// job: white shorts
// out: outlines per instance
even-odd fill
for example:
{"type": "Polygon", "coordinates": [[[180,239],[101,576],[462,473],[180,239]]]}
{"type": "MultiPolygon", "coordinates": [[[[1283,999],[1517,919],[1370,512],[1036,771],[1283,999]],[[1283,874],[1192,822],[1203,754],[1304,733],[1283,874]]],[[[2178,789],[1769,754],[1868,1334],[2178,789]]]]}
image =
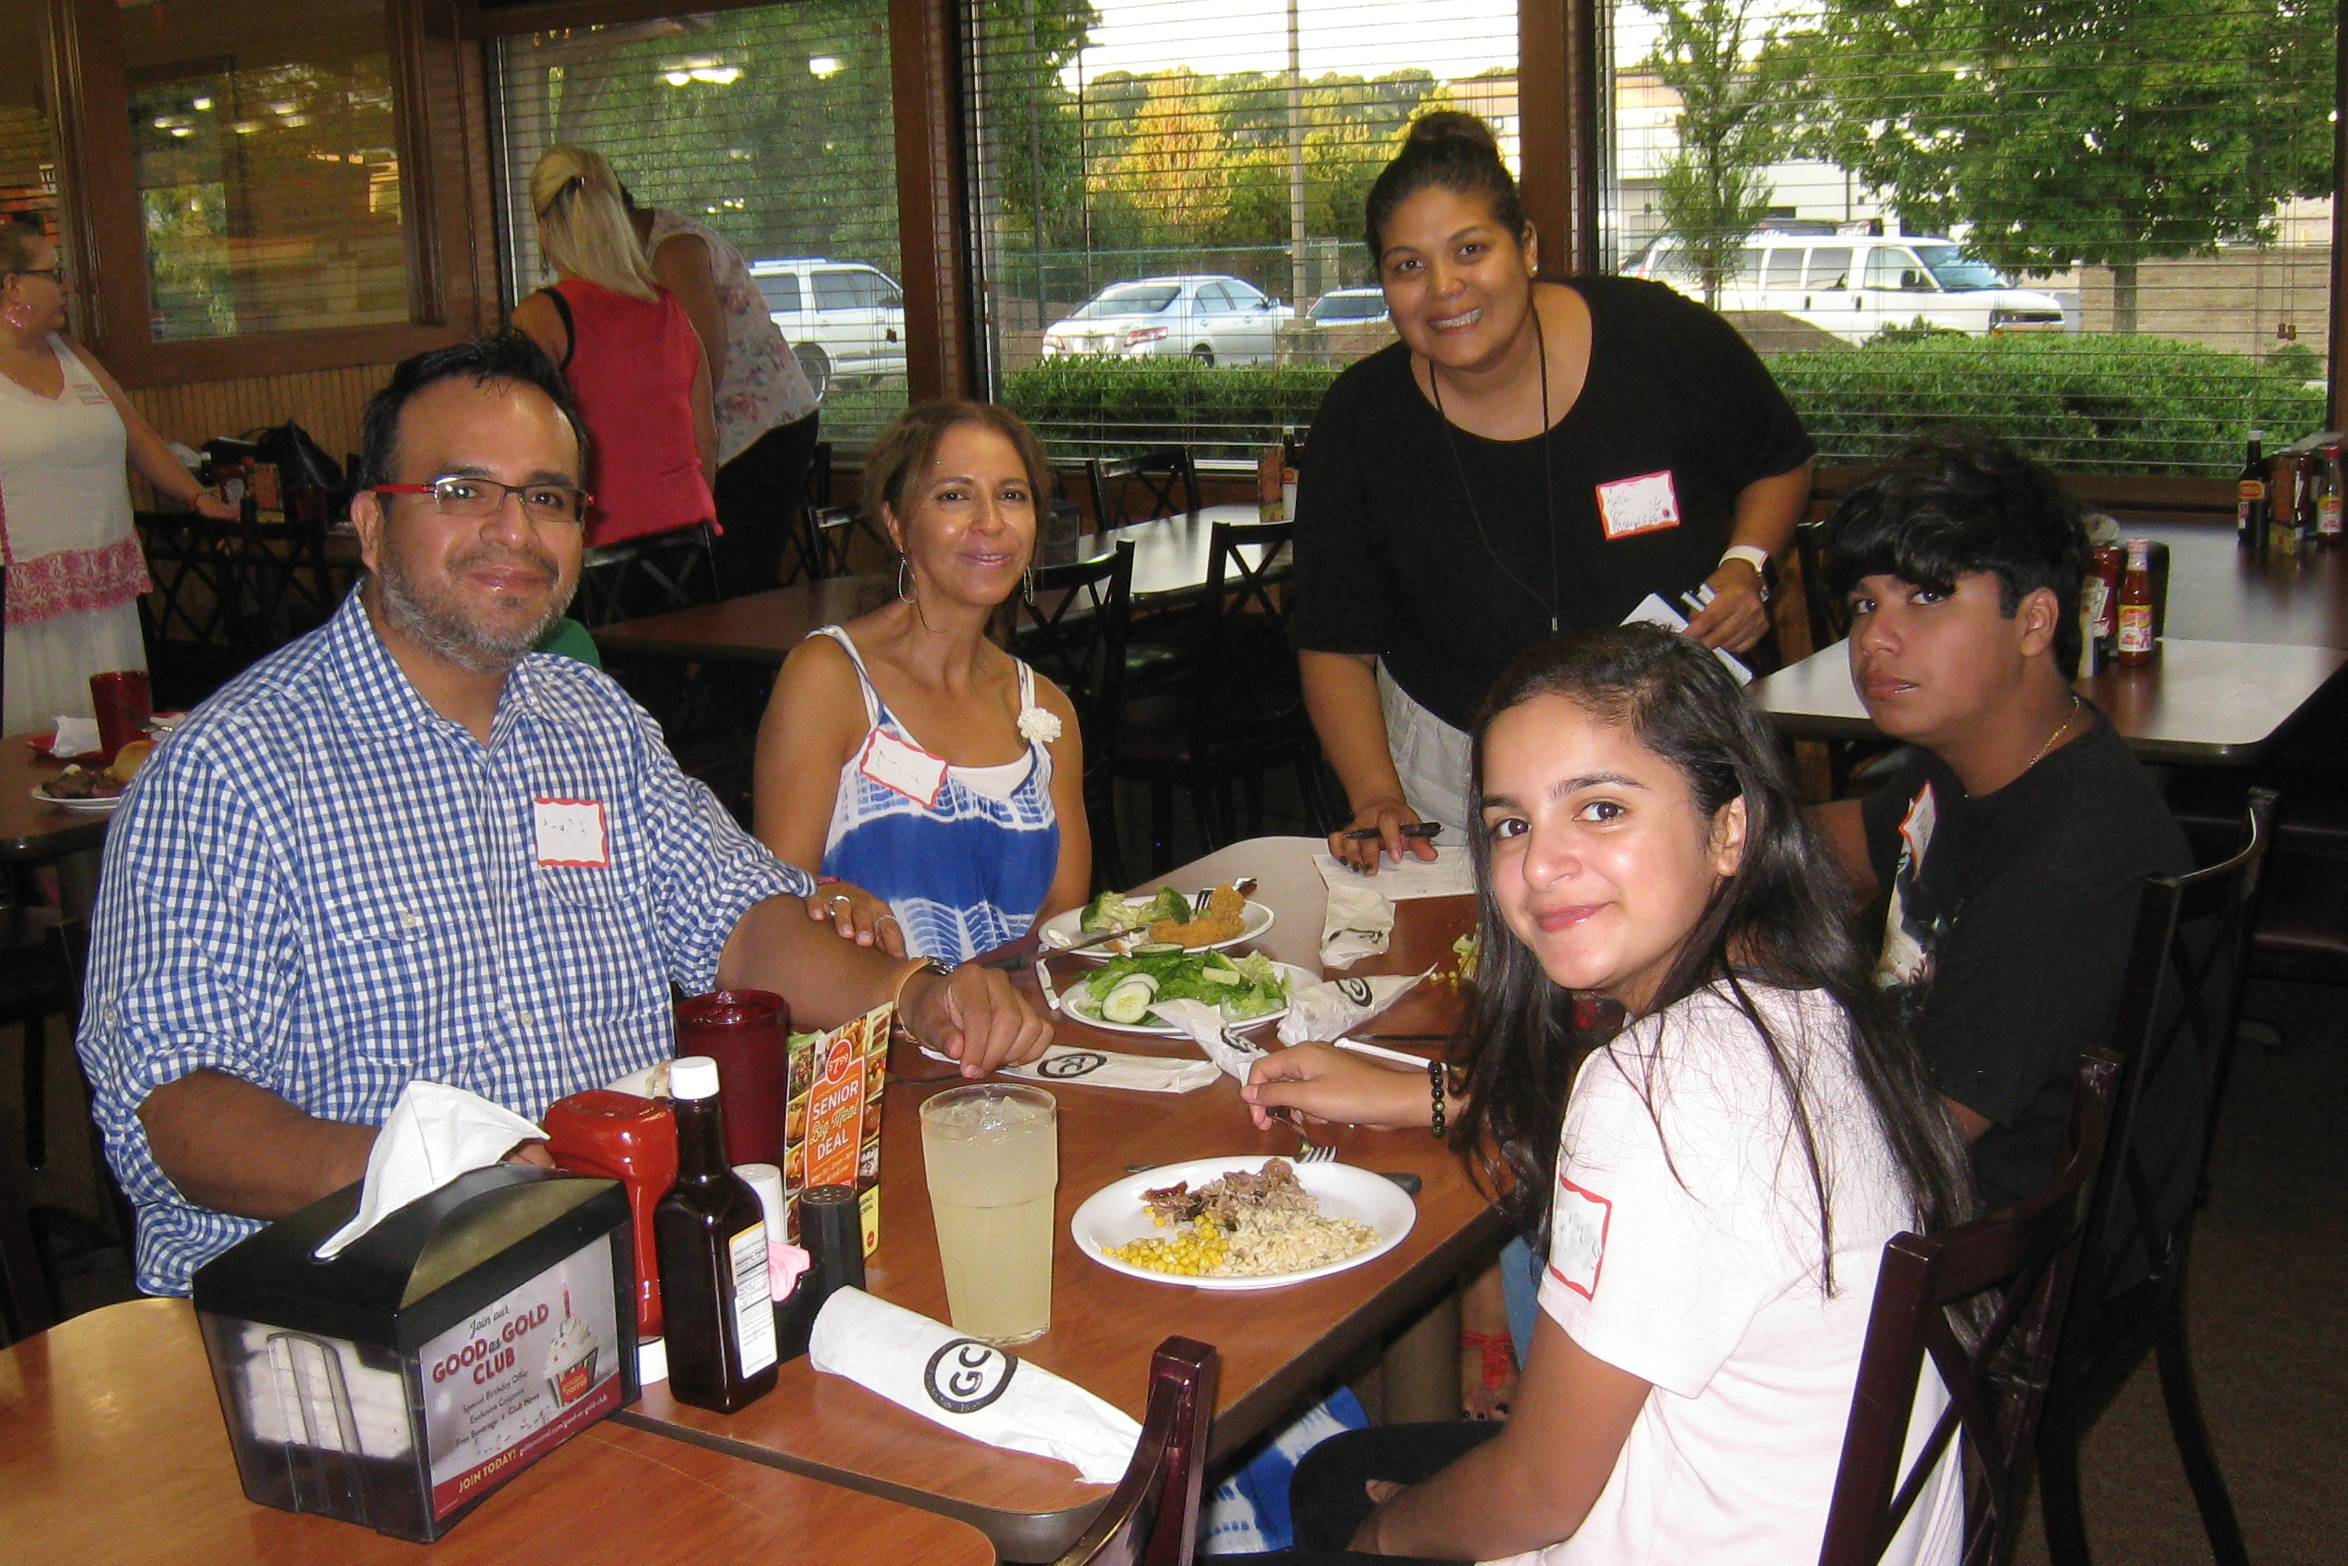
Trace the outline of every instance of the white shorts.
{"type": "Polygon", "coordinates": [[[1377,670],[1377,684],[1387,732],[1389,750],[1407,802],[1422,820],[1437,822],[1444,829],[1435,842],[1458,846],[1466,841],[1466,828],[1473,818],[1468,801],[1472,755],[1471,737],[1424,708],[1392,679],[1381,660],[1377,670]]]}

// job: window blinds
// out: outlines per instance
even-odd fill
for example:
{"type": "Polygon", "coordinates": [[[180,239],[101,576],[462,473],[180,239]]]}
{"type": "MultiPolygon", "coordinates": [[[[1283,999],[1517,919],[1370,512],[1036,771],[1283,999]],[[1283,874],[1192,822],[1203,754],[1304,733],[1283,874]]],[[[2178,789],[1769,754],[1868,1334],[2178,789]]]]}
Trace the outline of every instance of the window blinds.
{"type": "Polygon", "coordinates": [[[1072,457],[1181,442],[1208,459],[1248,456],[1288,425],[1308,424],[1323,389],[1341,367],[1393,340],[1380,307],[1348,292],[1373,282],[1361,236],[1365,194],[1414,113],[1441,107],[1468,109],[1490,120],[1512,167],[1516,159],[1517,14],[1514,0],[1472,0],[1432,14],[1406,0],[971,0],[966,14],[970,201],[991,392],[1034,422],[1055,456],[1072,457]]]}
{"type": "Polygon", "coordinates": [[[1621,264],[1723,308],[1764,355],[1834,465],[1874,461],[1932,421],[1965,419],[2017,439],[2042,459],[2072,470],[2222,477],[2239,468],[2245,431],[2263,425],[2272,446],[2323,426],[2330,299],[2336,9],[2292,0],[2180,0],[1885,3],[1877,0],[1624,0],[1612,8],[1613,183],[1605,213],[1621,264]]]}
{"type": "Polygon", "coordinates": [[[778,323],[823,392],[823,434],[850,449],[860,447],[896,416],[906,401],[887,0],[800,0],[796,3],[505,37],[495,43],[497,157],[509,303],[544,283],[527,190],[531,167],[547,146],[563,143],[592,147],[609,159],[640,205],[681,211],[720,233],[750,260],[778,323]]]}

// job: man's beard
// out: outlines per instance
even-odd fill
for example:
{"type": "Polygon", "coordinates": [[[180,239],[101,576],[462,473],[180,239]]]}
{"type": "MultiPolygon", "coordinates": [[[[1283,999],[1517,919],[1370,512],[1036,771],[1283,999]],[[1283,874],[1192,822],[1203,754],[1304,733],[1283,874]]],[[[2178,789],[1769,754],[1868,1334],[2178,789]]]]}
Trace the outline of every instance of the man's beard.
{"type": "MultiPolygon", "coordinates": [[[[497,634],[471,622],[453,589],[436,595],[419,588],[406,572],[396,551],[386,550],[376,572],[386,618],[405,635],[459,668],[482,675],[507,673],[536,645],[565,613],[577,584],[551,601],[545,611],[528,627],[508,634],[497,634]]],[[[559,579],[554,563],[536,550],[495,552],[515,556],[559,579]]],[[[484,549],[449,560],[450,575],[456,576],[493,553],[484,549]]]]}

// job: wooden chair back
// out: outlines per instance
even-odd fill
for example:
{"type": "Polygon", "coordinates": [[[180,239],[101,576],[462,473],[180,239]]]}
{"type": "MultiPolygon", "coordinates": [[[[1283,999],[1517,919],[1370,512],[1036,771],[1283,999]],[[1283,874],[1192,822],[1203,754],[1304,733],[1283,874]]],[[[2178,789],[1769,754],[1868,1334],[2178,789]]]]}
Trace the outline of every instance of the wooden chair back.
{"type": "Polygon", "coordinates": [[[1105,764],[1112,749],[1124,699],[1127,643],[1131,618],[1131,579],[1135,545],[1124,539],[1109,553],[1084,560],[1034,568],[1011,602],[1011,643],[1016,654],[1062,687],[1076,707],[1084,734],[1088,774],[1096,760],[1105,764]]]}
{"type": "Polygon", "coordinates": [[[1806,620],[1813,654],[1849,635],[1848,606],[1828,592],[1824,581],[1823,560],[1826,539],[1824,518],[1808,518],[1797,525],[1794,533],[1806,620]]]}
{"type": "Polygon", "coordinates": [[[1295,600],[1290,575],[1293,558],[1294,523],[1217,523],[1213,525],[1207,574],[1189,675],[1193,756],[1204,756],[1216,748],[1269,742],[1303,722],[1303,701],[1296,660],[1287,641],[1288,620],[1295,600]]]}
{"type": "Polygon", "coordinates": [[[1177,1335],[1162,1341],[1153,1358],[1142,1434],[1125,1476],[1095,1519],[1054,1566],[1190,1566],[1196,1542],[1209,1435],[1218,1386],[1218,1355],[1212,1347],[1177,1335]]]}
{"type": "Polygon", "coordinates": [[[1097,528],[1107,530],[1137,522],[1198,511],[1203,504],[1195,460],[1187,448],[1167,447],[1120,459],[1089,458],[1086,467],[1097,528]]]}
{"type": "MultiPolygon", "coordinates": [[[[2142,896],[2111,1046],[2125,1064],[2125,1080],[2115,1113],[2085,1250],[2096,1278],[2090,1306],[2112,1292],[2113,1272],[2148,1254],[2156,1283],[2182,1265],[2194,1216],[2204,1192],[2209,1151],[2218,1125],[2255,928],[2264,861],[2274,834],[2278,797],[2272,789],[2253,788],[2247,802],[2242,848],[2225,860],[2182,877],[2149,877],[2142,896]],[[2200,1094],[2199,1143],[2191,1170],[2196,1195],[2173,1223],[2158,1222],[2161,1193],[2151,1151],[2137,1144],[2136,1115],[2146,1083],[2156,1079],[2179,1050],[2190,1051],[2200,1094]],[[2120,1232],[2113,1232],[2123,1190],[2129,1201],[2120,1232]]],[[[2076,1355],[2096,1316],[2091,1308],[2074,1317],[2065,1352],[2076,1355]]]]}
{"type": "Polygon", "coordinates": [[[1973,1473],[1963,1560],[1970,1563],[2002,1560],[2016,1533],[2040,1410],[2073,1285],[2123,1068],[2118,1056],[2098,1046],[2081,1055],[2060,1170],[2046,1188],[2009,1209],[1931,1236],[1903,1233],[1886,1244],[1819,1561],[1820,1566],[1875,1566],[1895,1539],[1959,1431],[1973,1473]],[[1948,1390],[1949,1402],[1912,1459],[1903,1461],[1915,1398],[1927,1358],[1948,1390]]]}

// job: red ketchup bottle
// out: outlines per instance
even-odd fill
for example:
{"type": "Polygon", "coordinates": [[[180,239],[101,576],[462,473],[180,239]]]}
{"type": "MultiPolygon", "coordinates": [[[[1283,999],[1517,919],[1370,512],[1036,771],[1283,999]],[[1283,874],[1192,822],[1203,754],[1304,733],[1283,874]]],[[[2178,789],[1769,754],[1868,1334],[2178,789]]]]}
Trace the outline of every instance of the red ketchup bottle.
{"type": "Polygon", "coordinates": [[[729,1164],[784,1164],[784,1124],[787,1095],[789,1009],[781,997],[769,992],[721,990],[679,1001],[675,1008],[676,1049],[679,1056],[705,1056],[716,1062],[721,1082],[727,1138],[726,1153],[729,1164]]]}
{"type": "Polygon", "coordinates": [[[678,1153],[675,1120],[667,1105],[633,1095],[596,1088],[551,1103],[544,1117],[550,1154],[561,1169],[621,1181],[629,1198],[635,1254],[637,1331],[640,1339],[658,1338],[663,1332],[663,1314],[654,1225],[655,1208],[677,1179],[678,1153]]]}
{"type": "Polygon", "coordinates": [[[656,1207],[655,1232],[662,1284],[670,1388],[677,1401],[725,1413],[733,1413],[772,1390],[777,1380],[777,1341],[768,1281],[767,1239],[763,1209],[753,1189],[733,1172],[727,1158],[718,1064],[704,1056],[682,1056],[672,1063],[670,1081],[678,1142],[677,1181],[656,1207]]]}

